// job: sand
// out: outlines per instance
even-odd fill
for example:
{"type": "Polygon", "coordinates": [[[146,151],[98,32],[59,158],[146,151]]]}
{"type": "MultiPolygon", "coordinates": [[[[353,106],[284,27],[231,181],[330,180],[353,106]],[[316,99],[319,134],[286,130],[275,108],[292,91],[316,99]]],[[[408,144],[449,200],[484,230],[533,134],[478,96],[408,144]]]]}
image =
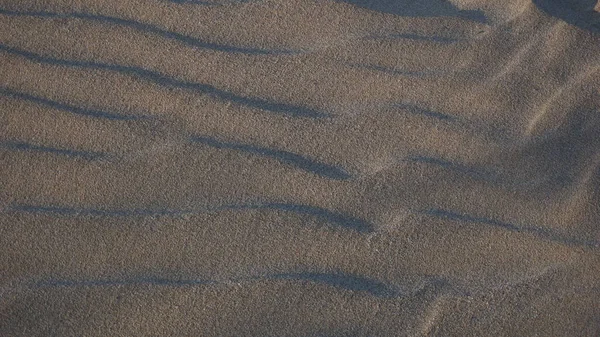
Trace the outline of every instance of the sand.
{"type": "Polygon", "coordinates": [[[2,0],[0,8],[0,336],[600,336],[600,3],[581,0],[412,0],[2,0]]]}

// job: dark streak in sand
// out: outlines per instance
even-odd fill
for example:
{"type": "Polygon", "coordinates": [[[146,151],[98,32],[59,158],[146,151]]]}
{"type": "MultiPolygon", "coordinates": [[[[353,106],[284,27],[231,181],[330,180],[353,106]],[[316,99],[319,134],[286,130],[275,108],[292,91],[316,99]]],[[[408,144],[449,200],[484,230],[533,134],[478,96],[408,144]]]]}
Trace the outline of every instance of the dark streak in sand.
{"type": "Polygon", "coordinates": [[[480,217],[444,209],[434,208],[429,209],[422,210],[418,212],[430,216],[451,220],[470,223],[483,224],[501,228],[514,232],[521,233],[530,233],[544,239],[569,245],[577,245],[592,248],[600,248],[600,243],[596,241],[567,237],[553,230],[538,226],[522,226],[485,217],[480,217]]]}
{"type": "Polygon", "coordinates": [[[6,141],[4,142],[0,142],[0,147],[15,151],[40,152],[66,156],[76,158],[82,158],[86,160],[95,160],[105,158],[108,156],[102,152],[85,151],[66,149],[57,148],[45,146],[37,145],[25,142],[17,141],[6,141]]]}
{"type": "Polygon", "coordinates": [[[225,142],[212,137],[198,136],[191,137],[192,142],[220,149],[227,149],[239,151],[256,155],[273,158],[281,162],[318,175],[336,180],[346,180],[352,177],[346,171],[339,167],[333,165],[322,163],[312,159],[287,151],[261,147],[249,144],[229,142],[225,142]]]}
{"type": "Polygon", "coordinates": [[[25,204],[14,204],[7,209],[8,212],[17,212],[51,214],[63,216],[87,216],[110,217],[136,217],[177,216],[182,216],[231,210],[235,211],[252,210],[266,210],[290,212],[295,214],[312,216],[322,220],[330,224],[355,231],[359,233],[370,233],[374,231],[373,225],[366,220],[316,206],[287,203],[272,202],[266,203],[229,204],[197,210],[149,209],[110,209],[88,208],[79,208],[25,204]]]}
{"type": "MultiPolygon", "coordinates": [[[[126,121],[130,120],[147,119],[151,118],[150,116],[136,115],[130,115],[94,109],[78,107],[41,97],[18,91],[0,86],[0,95],[31,102],[38,104],[45,105],[51,108],[72,113],[74,114],[98,118],[102,118],[112,120],[126,121]]],[[[2,46],[0,44],[0,50],[2,50],[2,46]]]]}
{"type": "Polygon", "coordinates": [[[320,112],[306,107],[271,101],[266,99],[242,96],[231,92],[220,89],[208,84],[187,81],[171,77],[161,73],[140,67],[115,64],[102,63],[93,61],[86,61],[62,59],[42,55],[16,48],[0,43],[0,51],[2,51],[23,57],[36,62],[51,64],[68,67],[75,67],[87,69],[96,69],[116,72],[143,79],[165,87],[172,87],[191,90],[220,99],[248,107],[295,117],[320,118],[332,117],[329,114],[320,112]]]}
{"type": "Polygon", "coordinates": [[[240,47],[209,42],[204,41],[187,35],[167,30],[154,25],[133,20],[103,15],[87,13],[59,13],[44,11],[15,11],[4,9],[0,9],[0,14],[11,16],[21,16],[57,19],[67,18],[96,21],[102,23],[118,25],[132,28],[143,32],[155,34],[164,38],[175,40],[192,47],[230,53],[237,53],[255,55],[286,55],[299,54],[299,52],[287,50],[274,50],[255,48],[240,47]]]}
{"type": "Polygon", "coordinates": [[[400,292],[392,287],[379,281],[360,276],[338,273],[301,272],[295,273],[269,274],[261,276],[232,279],[224,281],[218,281],[199,279],[190,279],[154,277],[127,278],[119,279],[72,280],[64,279],[53,279],[41,281],[31,284],[31,288],[35,289],[44,288],[73,287],[107,287],[130,286],[156,286],[179,287],[214,285],[224,285],[232,283],[241,283],[271,281],[280,281],[309,282],[326,285],[340,289],[355,292],[367,293],[373,296],[384,298],[393,298],[403,296],[400,292]]]}

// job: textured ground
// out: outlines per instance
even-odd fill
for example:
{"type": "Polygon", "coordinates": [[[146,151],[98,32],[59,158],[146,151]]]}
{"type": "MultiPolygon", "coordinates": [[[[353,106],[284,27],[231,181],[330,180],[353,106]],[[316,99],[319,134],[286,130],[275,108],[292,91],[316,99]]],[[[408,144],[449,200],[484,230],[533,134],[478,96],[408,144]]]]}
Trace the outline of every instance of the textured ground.
{"type": "Polygon", "coordinates": [[[600,6],[593,1],[531,0],[263,0],[0,0],[0,336],[600,336],[600,6]]]}

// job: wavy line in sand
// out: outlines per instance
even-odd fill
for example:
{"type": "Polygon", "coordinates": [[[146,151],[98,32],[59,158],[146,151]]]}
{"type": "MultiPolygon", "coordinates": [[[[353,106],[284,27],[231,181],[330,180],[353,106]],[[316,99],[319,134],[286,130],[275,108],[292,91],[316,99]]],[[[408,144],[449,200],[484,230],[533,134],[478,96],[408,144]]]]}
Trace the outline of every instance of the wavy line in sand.
{"type": "MultiPolygon", "coordinates": [[[[151,118],[150,116],[138,115],[130,115],[93,109],[79,107],[67,104],[41,97],[18,91],[0,86],[0,95],[44,105],[54,109],[69,112],[75,114],[97,118],[125,121],[132,120],[147,119],[151,118]]],[[[2,46],[0,46],[0,50],[2,50],[2,46]]]]}
{"type": "Polygon", "coordinates": [[[466,39],[457,38],[440,36],[434,35],[424,35],[412,33],[394,33],[390,34],[374,35],[376,34],[366,36],[365,39],[370,39],[383,40],[381,39],[390,40],[407,40],[416,41],[431,42],[441,44],[452,44],[460,42],[466,41],[466,39]]]}
{"type": "Polygon", "coordinates": [[[145,33],[151,33],[167,39],[175,40],[184,44],[192,47],[230,53],[237,53],[253,55],[284,55],[301,54],[297,51],[285,50],[274,50],[255,48],[240,47],[209,42],[204,41],[181,33],[170,31],[154,25],[133,20],[110,16],[86,13],[60,13],[44,11],[14,11],[0,8],[0,14],[11,16],[19,16],[58,19],[68,18],[95,21],[103,23],[117,25],[132,28],[145,33]]]}
{"type": "Polygon", "coordinates": [[[337,288],[354,292],[363,292],[378,297],[391,298],[401,296],[399,292],[391,287],[379,281],[357,276],[344,274],[326,273],[286,273],[282,274],[265,275],[258,277],[253,277],[233,279],[224,281],[218,281],[198,279],[172,279],[155,277],[143,278],[113,279],[83,280],[62,280],[54,279],[37,282],[30,285],[31,288],[78,287],[105,287],[128,286],[156,286],[183,287],[209,285],[225,285],[235,283],[245,283],[265,281],[285,281],[308,282],[327,285],[337,288]]]}
{"type": "Polygon", "coordinates": [[[480,217],[454,211],[437,208],[432,208],[418,211],[418,213],[434,217],[455,221],[471,223],[488,225],[505,229],[513,232],[522,233],[529,233],[541,238],[551,241],[569,245],[584,246],[590,248],[600,248],[600,242],[589,240],[584,240],[565,236],[553,230],[538,226],[522,226],[485,217],[480,217]]]}
{"type": "Polygon", "coordinates": [[[36,289],[66,287],[108,287],[131,286],[152,286],[183,287],[213,285],[223,285],[245,283],[286,281],[321,284],[339,289],[356,293],[365,293],[376,297],[388,299],[401,298],[417,296],[428,290],[433,289],[440,291],[450,286],[447,281],[436,278],[425,278],[420,286],[408,291],[404,291],[395,286],[389,285],[378,280],[350,274],[335,272],[331,273],[313,272],[294,272],[292,273],[281,273],[230,279],[222,281],[199,279],[174,279],[159,277],[144,277],[116,279],[79,280],[59,279],[50,279],[29,283],[29,288],[36,289]]]}
{"type": "Polygon", "coordinates": [[[420,106],[416,104],[408,102],[398,102],[391,104],[391,107],[401,109],[406,112],[410,113],[417,116],[421,116],[437,120],[462,127],[485,137],[488,138],[505,143],[507,142],[511,143],[515,141],[515,135],[508,130],[504,129],[488,124],[483,121],[472,120],[442,112],[435,111],[425,107],[420,106]]]}
{"type": "Polygon", "coordinates": [[[399,108],[416,115],[420,115],[431,118],[437,119],[441,121],[448,122],[458,122],[462,120],[459,117],[435,111],[425,108],[419,106],[411,103],[401,102],[392,104],[393,107],[399,108]]]}
{"type": "Polygon", "coordinates": [[[487,20],[483,11],[479,10],[461,10],[449,1],[426,1],[404,0],[334,0],[338,2],[343,2],[360,7],[379,12],[408,17],[456,17],[472,21],[478,23],[485,23],[487,20]]]}
{"type": "MultiPolygon", "coordinates": [[[[405,158],[404,161],[420,164],[432,165],[463,174],[472,178],[492,184],[507,188],[526,188],[534,186],[540,186],[540,181],[536,179],[526,178],[520,178],[511,173],[485,167],[479,167],[448,160],[443,158],[423,155],[413,155],[405,158]]],[[[546,182],[547,184],[558,183],[565,185],[574,182],[574,178],[566,174],[561,174],[555,176],[546,182]]]]}
{"type": "Polygon", "coordinates": [[[236,0],[216,1],[212,1],[192,0],[165,0],[165,1],[177,4],[191,4],[205,6],[221,6],[239,4],[245,4],[252,3],[261,2],[261,0],[236,0]]]}
{"type": "Polygon", "coordinates": [[[136,77],[152,82],[161,86],[178,88],[195,91],[213,97],[251,108],[287,115],[292,117],[323,118],[331,117],[330,114],[317,111],[306,107],[270,101],[265,99],[259,98],[242,96],[231,92],[220,89],[208,84],[187,81],[167,76],[167,75],[140,67],[115,64],[102,63],[91,61],[85,61],[62,59],[42,55],[3,44],[0,43],[0,51],[20,56],[35,62],[50,64],[68,67],[74,67],[88,69],[96,69],[115,72],[136,77]]]}
{"type": "Polygon", "coordinates": [[[181,216],[203,214],[213,212],[227,211],[264,210],[289,212],[294,214],[311,216],[322,220],[330,224],[355,231],[359,233],[370,233],[374,231],[374,226],[366,220],[320,207],[300,204],[275,202],[268,203],[258,203],[236,204],[223,205],[196,210],[150,209],[112,209],[78,208],[54,206],[48,206],[25,204],[14,204],[8,207],[5,212],[15,212],[51,214],[63,216],[87,216],[110,217],[139,217],[172,216],[181,216]]]}
{"type": "Polygon", "coordinates": [[[552,119],[551,113],[554,106],[565,96],[580,88],[585,87],[584,82],[587,81],[591,81],[600,70],[600,66],[592,66],[584,69],[576,75],[571,77],[567,82],[555,89],[541,105],[537,107],[536,112],[529,122],[525,131],[525,135],[530,138],[543,137],[544,133],[543,130],[537,130],[543,127],[543,124],[546,119],[552,119]]]}
{"type": "Polygon", "coordinates": [[[227,149],[239,151],[255,155],[267,157],[275,159],[285,164],[293,166],[302,170],[335,180],[346,180],[351,178],[350,174],[340,167],[319,162],[315,160],[288,151],[272,149],[243,143],[225,142],[212,137],[200,136],[194,136],[190,138],[192,142],[205,145],[219,149],[227,149]]]}
{"type": "Polygon", "coordinates": [[[89,151],[85,151],[66,149],[57,148],[45,146],[37,145],[25,142],[19,141],[5,141],[0,143],[0,147],[14,151],[37,152],[47,153],[52,154],[61,155],[73,158],[80,158],[91,161],[106,158],[107,156],[105,153],[89,151]]]}
{"type": "Polygon", "coordinates": [[[416,77],[421,78],[423,77],[441,75],[447,72],[434,70],[416,71],[406,70],[387,67],[371,64],[365,64],[347,63],[346,65],[350,67],[368,70],[384,73],[388,75],[397,76],[416,77]]]}
{"type": "Polygon", "coordinates": [[[498,173],[464,164],[453,161],[450,161],[442,158],[429,156],[417,155],[413,156],[408,156],[405,160],[409,162],[426,164],[438,166],[447,169],[462,173],[474,178],[485,181],[490,182],[499,182],[499,177],[498,173]]]}

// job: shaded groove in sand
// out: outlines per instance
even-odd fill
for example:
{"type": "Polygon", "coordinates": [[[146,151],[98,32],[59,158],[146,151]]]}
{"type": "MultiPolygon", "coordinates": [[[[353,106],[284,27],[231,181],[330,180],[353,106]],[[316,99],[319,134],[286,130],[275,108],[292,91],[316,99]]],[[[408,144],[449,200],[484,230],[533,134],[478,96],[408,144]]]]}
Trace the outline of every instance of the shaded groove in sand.
{"type": "Polygon", "coordinates": [[[423,77],[443,74],[445,72],[439,71],[415,71],[399,69],[391,68],[378,65],[370,64],[364,64],[348,63],[347,65],[351,67],[380,72],[388,75],[395,76],[418,77],[423,77]]]}
{"type": "Polygon", "coordinates": [[[190,4],[206,6],[221,6],[233,4],[243,4],[257,2],[262,1],[260,0],[241,0],[217,1],[212,1],[192,0],[166,0],[166,1],[178,4],[190,4]]]}
{"type": "Polygon", "coordinates": [[[326,285],[353,292],[358,292],[367,293],[377,297],[390,298],[403,296],[399,291],[388,285],[376,280],[354,275],[338,273],[301,272],[299,273],[287,273],[275,274],[253,277],[239,278],[223,281],[219,281],[196,279],[172,279],[156,277],[117,279],[81,280],[49,280],[32,283],[31,288],[76,287],[104,287],[127,286],[160,286],[179,287],[209,285],[225,285],[235,283],[241,283],[267,281],[282,281],[309,282],[326,285]]]}
{"type": "Polygon", "coordinates": [[[420,41],[433,42],[443,44],[450,44],[465,41],[464,39],[453,38],[440,36],[430,35],[423,35],[411,33],[397,33],[399,34],[375,35],[371,35],[364,37],[367,39],[391,39],[420,41]]]}
{"type": "Polygon", "coordinates": [[[497,141],[506,142],[513,142],[516,136],[507,130],[479,121],[467,119],[458,116],[432,110],[420,106],[412,103],[404,102],[392,103],[390,107],[398,108],[411,114],[439,120],[440,121],[453,124],[472,131],[487,137],[491,137],[497,141]]]}
{"type": "MultiPolygon", "coordinates": [[[[475,179],[489,183],[495,184],[499,184],[505,187],[512,187],[519,188],[540,184],[534,180],[518,178],[494,169],[489,169],[485,167],[479,167],[448,160],[442,158],[420,155],[415,155],[404,158],[404,160],[408,162],[426,164],[435,166],[461,173],[475,179]]],[[[558,174],[554,176],[553,182],[567,184],[573,182],[573,178],[565,174],[558,174]]]]}
{"type": "Polygon", "coordinates": [[[436,157],[418,155],[406,157],[406,160],[410,162],[428,164],[438,166],[447,169],[459,172],[478,179],[490,182],[495,182],[499,181],[499,176],[497,173],[473,167],[473,166],[463,164],[436,157]]]}
{"type": "Polygon", "coordinates": [[[413,104],[401,102],[402,103],[394,103],[393,106],[407,111],[413,114],[437,119],[442,121],[451,122],[458,122],[459,118],[458,117],[443,113],[434,111],[424,108],[418,106],[413,104]]]}
{"type": "Polygon", "coordinates": [[[189,46],[199,48],[231,53],[238,53],[256,55],[267,55],[298,54],[299,52],[284,50],[272,50],[256,48],[251,48],[239,47],[214,43],[203,41],[193,37],[179,33],[163,29],[154,25],[127,19],[103,15],[84,13],[59,13],[44,11],[14,11],[0,8],[0,14],[11,16],[23,16],[45,18],[68,18],[97,21],[102,23],[118,25],[132,28],[142,32],[155,34],[164,38],[175,40],[189,46]]]}
{"type": "Polygon", "coordinates": [[[297,117],[320,118],[330,117],[330,114],[319,112],[309,108],[283,103],[275,102],[260,98],[248,97],[239,95],[220,89],[208,84],[186,81],[174,78],[158,72],[135,66],[128,66],[124,65],[103,63],[91,61],[85,61],[61,59],[45,56],[28,51],[16,48],[0,43],[0,50],[9,53],[37,62],[68,67],[74,67],[88,69],[95,69],[111,71],[137,77],[165,87],[173,87],[195,91],[204,94],[223,100],[251,108],[297,117]]]}
{"type": "Polygon", "coordinates": [[[579,1],[551,0],[532,0],[533,4],[548,14],[552,16],[556,17],[580,28],[588,30],[594,33],[600,33],[600,12],[598,12],[599,6],[596,11],[592,10],[596,0],[579,1]],[[586,6],[590,8],[585,8],[586,6]]]}
{"type": "MultiPolygon", "coordinates": [[[[0,95],[2,95],[47,106],[51,108],[76,114],[86,116],[97,118],[102,118],[116,120],[124,120],[124,121],[150,118],[150,116],[136,115],[129,115],[93,109],[84,108],[71,105],[41,97],[17,91],[0,86],[0,95]]],[[[0,50],[2,50],[1,45],[0,50]]]]}
{"type": "Polygon", "coordinates": [[[98,152],[63,149],[45,146],[42,146],[24,142],[16,141],[7,141],[5,142],[0,142],[0,147],[16,151],[27,151],[48,153],[53,154],[76,158],[80,158],[88,160],[94,160],[101,159],[107,157],[107,155],[103,153],[98,152]]]}
{"type": "Polygon", "coordinates": [[[264,203],[232,204],[206,208],[198,210],[179,210],[159,209],[155,210],[147,209],[124,209],[118,210],[86,208],[77,208],[20,204],[16,204],[9,207],[7,212],[44,213],[65,216],[90,216],[111,217],[178,216],[192,215],[231,210],[233,211],[254,210],[261,210],[282,211],[302,215],[306,215],[315,217],[333,225],[352,230],[361,233],[369,233],[374,231],[373,225],[365,220],[355,217],[316,206],[288,203],[273,202],[271,203],[264,203]]]}
{"type": "Polygon", "coordinates": [[[457,17],[481,23],[485,23],[487,20],[483,11],[479,10],[462,10],[449,1],[426,1],[404,0],[335,0],[337,1],[379,12],[408,17],[457,17]]]}
{"type": "Polygon", "coordinates": [[[339,167],[319,162],[305,157],[298,154],[282,150],[273,149],[247,144],[240,143],[226,142],[211,137],[193,136],[190,141],[197,143],[220,149],[227,149],[239,151],[255,155],[267,157],[275,159],[281,162],[312,173],[335,180],[348,180],[351,176],[346,171],[339,167]]]}
{"type": "Polygon", "coordinates": [[[565,236],[552,230],[537,226],[521,226],[514,224],[497,220],[490,218],[474,216],[453,211],[436,208],[431,208],[429,209],[419,211],[419,213],[431,216],[454,221],[460,221],[470,223],[483,224],[502,228],[511,231],[521,233],[530,233],[544,239],[569,245],[578,245],[592,248],[596,248],[600,247],[600,243],[596,241],[579,239],[565,236]]]}

